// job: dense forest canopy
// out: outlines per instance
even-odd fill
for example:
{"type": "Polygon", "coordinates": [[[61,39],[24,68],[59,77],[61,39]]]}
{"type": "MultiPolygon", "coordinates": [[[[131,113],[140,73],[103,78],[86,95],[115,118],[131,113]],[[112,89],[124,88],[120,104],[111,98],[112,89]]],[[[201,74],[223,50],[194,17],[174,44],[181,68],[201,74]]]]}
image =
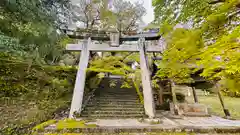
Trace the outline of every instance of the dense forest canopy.
{"type": "Polygon", "coordinates": [[[3,41],[10,40],[14,40],[18,43],[12,46],[7,44],[9,42],[2,43],[1,46],[2,51],[9,51],[9,49],[13,49],[12,53],[19,52],[22,56],[27,57],[32,57],[29,59],[34,59],[43,64],[48,61],[53,61],[59,56],[62,51],[61,43],[58,42],[61,41],[61,35],[57,31],[62,25],[66,25],[66,19],[68,15],[69,8],[69,1],[67,0],[32,0],[30,1],[26,0],[16,1],[8,0],[4,0],[0,2],[0,11],[1,15],[0,20],[0,26],[1,24],[0,33],[5,36],[1,36],[3,41]],[[13,39],[4,39],[8,37],[13,39]]]}
{"type": "Polygon", "coordinates": [[[226,90],[239,92],[238,85],[239,87],[240,70],[239,66],[240,62],[239,41],[240,31],[239,22],[240,4],[239,0],[175,0],[171,1],[167,0],[153,0],[153,4],[155,13],[155,19],[154,23],[160,24],[161,33],[165,39],[167,47],[163,54],[163,61],[161,64],[161,69],[158,74],[161,78],[168,77],[176,81],[184,81],[182,82],[191,81],[189,76],[198,70],[203,69],[202,76],[211,81],[219,81],[226,90]],[[189,28],[180,28],[174,27],[178,24],[187,25],[189,28]]]}

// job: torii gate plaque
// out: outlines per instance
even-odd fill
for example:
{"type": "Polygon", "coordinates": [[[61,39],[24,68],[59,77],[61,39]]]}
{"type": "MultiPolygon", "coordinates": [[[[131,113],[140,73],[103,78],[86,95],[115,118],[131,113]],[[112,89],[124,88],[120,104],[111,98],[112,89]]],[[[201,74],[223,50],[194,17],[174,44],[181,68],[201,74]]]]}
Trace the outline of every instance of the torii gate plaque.
{"type": "Polygon", "coordinates": [[[147,52],[161,52],[161,48],[160,46],[150,45],[145,45],[145,40],[155,40],[160,38],[157,34],[142,34],[140,35],[133,36],[129,37],[127,37],[120,39],[123,41],[138,41],[138,43],[129,45],[124,44],[117,47],[112,47],[105,43],[99,44],[95,44],[91,42],[92,37],[90,37],[83,42],[79,42],[78,44],[68,44],[66,48],[69,51],[81,51],[81,53],[78,72],[77,73],[74,89],[69,116],[69,118],[74,118],[74,113],[77,112],[81,112],[82,107],[82,103],[84,92],[85,83],[86,75],[86,71],[88,66],[90,51],[101,52],[139,52],[140,54],[140,64],[142,76],[142,81],[144,100],[144,106],[146,115],[147,115],[151,118],[155,117],[155,110],[153,94],[151,86],[151,82],[150,77],[149,70],[147,66],[147,62],[145,54],[147,52]]]}

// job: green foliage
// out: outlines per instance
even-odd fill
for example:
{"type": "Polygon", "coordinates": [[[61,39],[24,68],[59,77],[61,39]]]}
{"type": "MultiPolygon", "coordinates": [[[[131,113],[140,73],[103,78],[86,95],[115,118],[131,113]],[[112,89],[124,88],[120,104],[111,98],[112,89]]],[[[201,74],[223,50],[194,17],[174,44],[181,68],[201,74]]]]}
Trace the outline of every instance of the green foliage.
{"type": "MultiPolygon", "coordinates": [[[[100,78],[98,74],[97,76],[90,78],[89,79],[87,83],[89,83],[88,88],[90,89],[94,89],[98,88],[99,85],[102,79],[101,75],[100,78]]],[[[101,73],[100,72],[100,74],[101,74],[101,73]]]]}
{"type": "Polygon", "coordinates": [[[163,54],[163,60],[159,65],[160,70],[156,76],[162,79],[171,79],[179,83],[187,83],[192,82],[191,75],[192,74],[200,69],[204,69],[201,75],[210,81],[220,81],[222,88],[228,91],[235,91],[239,92],[238,86],[239,86],[239,45],[239,26],[235,23],[239,21],[239,6],[240,4],[238,0],[225,0],[221,1],[207,0],[197,1],[199,0],[183,0],[177,1],[156,0],[152,1],[155,9],[155,21],[161,23],[161,31],[166,41],[167,47],[163,54]],[[188,25],[188,29],[184,28],[179,28],[173,27],[177,24],[184,24],[188,25]]]}
{"type": "Polygon", "coordinates": [[[60,27],[64,26],[64,20],[68,12],[69,4],[69,0],[50,0],[52,1],[44,0],[30,0],[32,1],[24,0],[19,1],[7,0],[3,0],[0,4],[0,25],[2,26],[0,29],[0,51],[2,52],[9,53],[13,56],[26,60],[30,65],[34,63],[41,64],[51,63],[52,64],[56,62],[63,52],[64,46],[67,45],[63,42],[66,38],[64,35],[58,32],[60,27]]]}
{"type": "Polygon", "coordinates": [[[1,114],[2,118],[0,124],[1,129],[1,133],[5,134],[9,134],[9,132],[19,134],[26,133],[28,129],[32,126],[48,119],[53,118],[53,114],[56,110],[60,108],[67,108],[70,102],[70,97],[72,93],[73,86],[76,70],[75,68],[66,67],[46,66],[41,66],[33,64],[30,69],[27,61],[19,60],[14,57],[11,57],[2,53],[1,54],[1,58],[5,58],[0,60],[0,70],[1,75],[0,82],[0,93],[1,97],[0,100],[2,109],[1,114]]]}
{"type": "Polygon", "coordinates": [[[197,57],[196,57],[199,53],[199,49],[203,46],[203,42],[201,38],[200,33],[199,31],[187,30],[182,28],[178,28],[176,29],[170,33],[166,34],[166,36],[167,50],[163,52],[163,59],[159,64],[159,69],[160,69],[157,74],[157,76],[161,79],[172,78],[175,82],[180,83],[185,83],[193,81],[190,77],[191,74],[195,72],[191,68],[192,65],[193,67],[195,63],[194,63],[197,57]]]}
{"type": "MultiPolygon", "coordinates": [[[[2,87],[1,88],[0,94],[5,97],[7,96],[11,97],[15,96],[16,97],[20,96],[24,93],[34,94],[35,95],[39,94],[40,90],[42,94],[47,91],[41,91],[41,90],[42,88],[45,89],[53,89],[50,92],[53,94],[49,97],[54,97],[59,95],[57,94],[64,94],[67,89],[65,89],[71,85],[72,84],[69,84],[67,79],[73,79],[73,75],[71,76],[65,76],[68,74],[60,74],[67,71],[69,73],[74,73],[75,72],[73,68],[66,68],[66,71],[61,66],[60,68],[47,66],[41,67],[36,65],[32,65],[32,69],[28,67],[28,63],[18,63],[18,64],[4,61],[0,61],[0,62],[5,64],[1,64],[1,79],[0,83],[2,87]],[[39,90],[39,92],[33,93],[32,89],[39,90]],[[56,91],[56,89],[60,90],[61,91],[56,91]],[[26,82],[28,83],[23,83],[26,82]]],[[[45,93],[48,94],[50,93],[45,93]]]]}
{"type": "Polygon", "coordinates": [[[133,84],[135,88],[137,93],[140,100],[140,103],[143,104],[144,104],[144,99],[143,94],[140,90],[141,83],[140,85],[141,80],[140,82],[135,76],[135,79],[133,80],[133,84]]]}
{"type": "MultiPolygon", "coordinates": [[[[124,88],[130,88],[133,86],[134,86],[139,97],[141,103],[143,103],[143,95],[141,91],[140,92],[141,82],[141,71],[137,69],[138,70],[134,70],[129,67],[126,63],[130,61],[135,61],[139,60],[139,58],[137,54],[127,54],[127,57],[124,57],[124,55],[120,56],[111,56],[103,57],[102,59],[98,59],[91,61],[90,66],[90,68],[88,68],[88,71],[92,71],[101,73],[110,73],[115,75],[119,75],[123,76],[124,80],[124,81],[121,87],[124,88]]],[[[110,87],[114,87],[116,86],[116,82],[112,81],[110,81],[110,87]]]]}
{"type": "Polygon", "coordinates": [[[114,56],[110,56],[108,57],[103,57],[102,59],[98,59],[94,60],[90,63],[90,69],[89,67],[88,71],[101,72],[106,72],[118,75],[122,75],[125,76],[129,73],[132,72],[132,69],[123,62],[123,58],[122,57],[114,56]]]}
{"type": "Polygon", "coordinates": [[[60,23],[62,24],[63,18],[68,10],[68,0],[50,0],[52,1],[44,0],[30,0],[32,1],[25,0],[17,1],[7,0],[3,0],[0,5],[0,14],[1,12],[0,22],[1,26],[0,31],[5,34],[12,37],[16,37],[20,39],[21,43],[34,44],[42,42],[48,42],[54,40],[54,37],[56,37],[56,27],[59,27],[60,23]],[[61,20],[60,15],[62,18],[61,20]]]}

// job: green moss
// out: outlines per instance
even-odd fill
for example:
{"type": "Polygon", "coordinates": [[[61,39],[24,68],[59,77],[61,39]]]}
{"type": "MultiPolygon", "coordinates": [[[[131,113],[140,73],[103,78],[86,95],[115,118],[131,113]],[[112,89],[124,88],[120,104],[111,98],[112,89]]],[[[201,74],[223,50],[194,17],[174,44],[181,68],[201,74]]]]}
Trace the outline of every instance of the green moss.
{"type": "MultiPolygon", "coordinates": [[[[138,135],[142,133],[88,133],[90,134],[86,133],[67,133],[59,134],[55,133],[57,134],[53,133],[48,133],[43,135],[138,135]]],[[[144,133],[144,135],[195,135],[195,133],[189,133],[191,134],[183,133],[171,133],[163,132],[161,133],[144,133]]]]}
{"type": "Polygon", "coordinates": [[[80,121],[75,120],[71,119],[67,119],[59,121],[56,125],[57,129],[66,129],[81,128],[93,128],[98,126],[95,124],[86,124],[86,122],[82,120],[80,121]]]}
{"type": "Polygon", "coordinates": [[[139,97],[141,105],[142,104],[144,104],[144,100],[143,95],[140,91],[139,87],[140,87],[133,79],[133,83],[137,93],[139,97]]]}
{"type": "Polygon", "coordinates": [[[98,88],[99,85],[102,80],[102,78],[100,78],[97,76],[94,77],[89,79],[88,84],[89,82],[89,87],[90,89],[94,89],[98,88]]]}
{"type": "Polygon", "coordinates": [[[81,133],[65,133],[61,134],[57,133],[47,133],[43,135],[85,135],[81,133]]]}
{"type": "Polygon", "coordinates": [[[125,70],[117,69],[110,69],[96,68],[88,68],[87,71],[97,72],[101,73],[99,72],[109,73],[117,75],[125,75],[125,70]]]}
{"type": "Polygon", "coordinates": [[[48,121],[47,121],[38,125],[33,128],[33,130],[43,130],[44,128],[57,122],[56,120],[50,120],[48,121]]]}

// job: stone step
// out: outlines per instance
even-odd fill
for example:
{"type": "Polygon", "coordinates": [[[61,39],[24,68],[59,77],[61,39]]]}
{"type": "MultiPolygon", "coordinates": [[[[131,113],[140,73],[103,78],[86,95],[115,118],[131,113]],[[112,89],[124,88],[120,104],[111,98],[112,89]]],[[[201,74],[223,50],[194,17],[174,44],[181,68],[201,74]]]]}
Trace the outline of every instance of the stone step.
{"type": "Polygon", "coordinates": [[[87,104],[86,108],[89,107],[101,107],[99,108],[109,107],[122,108],[122,107],[127,108],[141,108],[145,107],[141,104],[132,104],[134,105],[128,104],[87,104]]]}
{"type": "Polygon", "coordinates": [[[107,92],[114,93],[136,93],[136,91],[134,90],[100,90],[96,92],[102,93],[100,92],[104,92],[109,93],[107,92]]]}
{"type": "Polygon", "coordinates": [[[100,95],[96,94],[95,97],[138,97],[138,95],[136,94],[132,95],[126,94],[98,94],[100,95]]]}
{"type": "Polygon", "coordinates": [[[125,92],[136,93],[136,90],[130,89],[117,89],[119,90],[113,89],[106,89],[102,88],[104,89],[98,89],[97,92],[125,92]]]}
{"type": "Polygon", "coordinates": [[[116,115],[120,115],[118,114],[122,115],[126,115],[139,114],[145,114],[145,112],[143,111],[104,111],[97,110],[93,111],[84,111],[81,113],[82,115],[87,114],[103,114],[116,115]]]}
{"type": "Polygon", "coordinates": [[[125,90],[119,90],[121,89],[115,90],[102,89],[98,89],[98,90],[95,91],[97,92],[101,92],[99,93],[104,92],[120,92],[118,93],[124,92],[122,93],[126,92],[131,93],[136,93],[136,90],[130,90],[132,89],[128,90],[129,89],[125,90]]]}
{"type": "MultiPolygon", "coordinates": [[[[125,94],[125,93],[128,93],[128,94],[136,94],[137,92],[136,91],[101,91],[101,92],[98,92],[98,93],[117,93],[117,94],[119,93],[119,94],[125,94]]],[[[97,93],[97,92],[96,93],[97,93]]]]}
{"type": "Polygon", "coordinates": [[[97,99],[93,99],[92,101],[99,102],[126,102],[139,103],[139,100],[138,100],[134,99],[136,100],[126,99],[111,99],[113,100],[109,99],[103,99],[95,98],[97,99]]]}
{"type": "Polygon", "coordinates": [[[110,101],[112,102],[106,101],[91,101],[87,104],[101,105],[99,104],[103,105],[101,104],[106,104],[117,105],[115,106],[120,105],[127,105],[125,104],[130,105],[137,105],[141,103],[139,101],[133,102],[128,102],[124,101],[126,102],[122,101],[124,102],[118,101],[110,101]]]}
{"type": "Polygon", "coordinates": [[[138,97],[138,95],[136,94],[122,93],[98,93],[100,94],[95,94],[95,96],[101,96],[99,97],[106,96],[127,96],[134,97],[138,97]]]}
{"type": "Polygon", "coordinates": [[[101,114],[83,114],[82,113],[81,118],[96,118],[101,119],[112,118],[110,119],[115,118],[143,118],[147,116],[140,114],[136,114],[122,115],[119,114],[117,115],[101,114]]]}
{"type": "Polygon", "coordinates": [[[114,100],[139,100],[139,98],[137,97],[93,97],[93,99],[98,99],[103,100],[101,99],[114,100]]]}
{"type": "Polygon", "coordinates": [[[102,110],[109,111],[110,110],[117,111],[121,110],[122,111],[129,111],[133,110],[138,111],[144,111],[144,108],[132,108],[120,107],[122,106],[118,107],[98,107],[94,106],[96,107],[87,107],[83,110],[86,111],[97,110],[104,111],[102,110]]]}
{"type": "Polygon", "coordinates": [[[120,95],[108,94],[103,94],[99,95],[95,95],[95,97],[102,98],[106,97],[110,97],[111,99],[111,97],[116,98],[123,98],[121,97],[129,98],[138,98],[138,95],[122,95],[124,94],[120,95]]]}

